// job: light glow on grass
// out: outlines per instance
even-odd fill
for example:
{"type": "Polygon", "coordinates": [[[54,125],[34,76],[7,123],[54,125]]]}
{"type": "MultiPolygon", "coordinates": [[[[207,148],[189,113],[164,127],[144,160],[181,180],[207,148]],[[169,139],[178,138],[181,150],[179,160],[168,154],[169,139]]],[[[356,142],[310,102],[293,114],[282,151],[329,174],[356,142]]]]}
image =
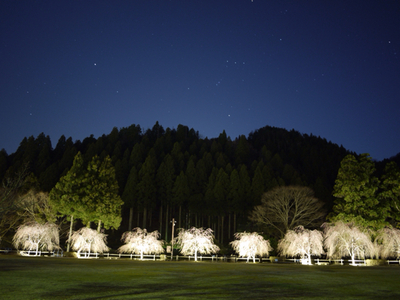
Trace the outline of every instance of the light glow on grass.
{"type": "Polygon", "coordinates": [[[7,254],[0,254],[0,287],[2,299],[171,299],[327,299],[400,299],[400,291],[398,287],[399,266],[378,266],[366,268],[355,268],[347,266],[333,265],[311,268],[296,264],[263,263],[259,264],[240,264],[221,262],[205,262],[194,265],[188,261],[137,261],[128,259],[102,260],[83,260],[67,258],[30,258],[7,254]]]}

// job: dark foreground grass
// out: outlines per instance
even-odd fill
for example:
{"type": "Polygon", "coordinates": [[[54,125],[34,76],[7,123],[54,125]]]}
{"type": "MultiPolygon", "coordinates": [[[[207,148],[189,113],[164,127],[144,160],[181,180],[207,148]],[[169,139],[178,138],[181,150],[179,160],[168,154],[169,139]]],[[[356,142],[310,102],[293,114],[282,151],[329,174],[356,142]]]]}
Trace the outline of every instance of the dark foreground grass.
{"type": "Polygon", "coordinates": [[[275,264],[269,263],[255,264],[216,262],[166,261],[96,260],[81,260],[74,258],[32,258],[13,255],[0,255],[0,299],[189,299],[222,299],[390,299],[400,299],[400,266],[356,267],[335,265],[325,266],[306,266],[290,264],[275,264]]]}

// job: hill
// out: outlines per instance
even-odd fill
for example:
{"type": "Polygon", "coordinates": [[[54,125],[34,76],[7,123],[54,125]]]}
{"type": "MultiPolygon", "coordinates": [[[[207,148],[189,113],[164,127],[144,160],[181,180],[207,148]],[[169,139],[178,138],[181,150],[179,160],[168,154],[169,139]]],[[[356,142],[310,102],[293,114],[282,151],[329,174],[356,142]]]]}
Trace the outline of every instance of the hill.
{"type": "Polygon", "coordinates": [[[42,133],[37,137],[24,138],[16,152],[8,155],[4,150],[0,151],[0,179],[14,173],[26,164],[37,180],[37,189],[49,192],[58,181],[71,167],[74,156],[80,151],[88,162],[95,154],[103,158],[110,155],[116,171],[120,194],[125,203],[123,210],[122,232],[136,226],[146,227],[150,230],[158,229],[164,238],[168,238],[169,222],[172,217],[178,218],[179,226],[211,226],[221,241],[236,230],[248,228],[247,214],[258,203],[263,193],[278,185],[304,185],[312,188],[318,198],[325,202],[328,211],[332,208],[333,198],[331,194],[341,160],[350,152],[343,148],[322,138],[284,129],[267,126],[250,133],[248,137],[240,136],[233,140],[223,131],[218,138],[204,139],[199,136],[199,132],[179,124],[176,129],[164,128],[157,122],[152,128],[144,131],[140,126],[134,124],[125,128],[113,128],[111,132],[98,138],[91,136],[81,141],[61,136],[53,149],[50,137],[42,133]]]}

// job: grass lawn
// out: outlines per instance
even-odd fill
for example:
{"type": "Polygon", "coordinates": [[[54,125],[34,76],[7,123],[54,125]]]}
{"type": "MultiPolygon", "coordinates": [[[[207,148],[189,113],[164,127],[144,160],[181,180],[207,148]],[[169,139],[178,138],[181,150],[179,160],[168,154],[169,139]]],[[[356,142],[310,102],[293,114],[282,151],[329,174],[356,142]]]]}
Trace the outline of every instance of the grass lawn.
{"type": "Polygon", "coordinates": [[[255,264],[218,262],[168,261],[142,261],[120,260],[88,260],[72,258],[21,257],[14,255],[0,255],[0,299],[189,299],[222,299],[341,299],[400,299],[400,266],[358,267],[336,265],[324,266],[305,266],[296,264],[272,263],[255,264]]]}

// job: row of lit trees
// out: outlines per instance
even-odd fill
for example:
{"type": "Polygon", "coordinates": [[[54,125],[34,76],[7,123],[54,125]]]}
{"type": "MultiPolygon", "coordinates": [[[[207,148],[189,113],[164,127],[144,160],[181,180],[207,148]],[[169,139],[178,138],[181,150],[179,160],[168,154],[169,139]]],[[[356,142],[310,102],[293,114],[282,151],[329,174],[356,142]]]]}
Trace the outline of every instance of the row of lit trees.
{"type": "MultiPolygon", "coordinates": [[[[58,230],[57,225],[50,223],[43,224],[32,222],[20,226],[17,231],[13,240],[14,246],[18,249],[29,251],[33,251],[36,255],[40,255],[40,251],[60,249],[59,243],[58,230]]],[[[221,249],[214,242],[213,230],[209,229],[191,227],[190,229],[180,229],[175,241],[183,255],[194,255],[196,262],[199,253],[204,254],[211,254],[216,253],[221,249]]],[[[164,252],[163,241],[159,240],[160,235],[158,231],[148,233],[146,229],[136,228],[123,234],[121,239],[125,244],[119,248],[117,252],[124,253],[139,254],[142,260],[144,254],[159,254],[164,252]]],[[[83,227],[72,234],[68,241],[72,245],[72,249],[77,251],[79,258],[83,252],[84,257],[89,257],[91,253],[102,253],[109,250],[106,244],[106,239],[107,235],[87,227],[83,227]]],[[[256,233],[236,233],[237,240],[231,243],[233,248],[238,252],[241,257],[246,256],[254,260],[257,255],[263,256],[268,254],[272,249],[267,241],[263,237],[256,233]]]]}
{"type": "Polygon", "coordinates": [[[159,204],[159,225],[161,234],[165,222],[165,236],[167,240],[169,229],[169,218],[174,210],[177,217],[179,227],[190,227],[190,221],[183,222],[184,217],[183,207],[189,205],[191,214],[195,216],[193,221],[195,226],[199,227],[206,226],[214,229],[220,242],[224,242],[223,236],[230,238],[236,230],[237,214],[245,214],[252,206],[249,195],[259,198],[263,192],[265,183],[262,175],[261,166],[256,168],[256,175],[252,182],[248,175],[246,166],[242,165],[239,172],[235,169],[231,171],[230,176],[222,169],[213,168],[209,177],[201,161],[195,166],[193,160],[189,161],[187,172],[182,172],[174,181],[172,175],[174,167],[171,156],[167,154],[157,173],[150,155],[139,172],[131,172],[127,186],[121,198],[118,194],[118,186],[111,161],[108,156],[102,161],[95,155],[89,163],[85,163],[82,154],[78,153],[75,157],[72,167],[60,180],[49,194],[50,203],[59,216],[67,216],[71,223],[70,236],[72,232],[72,225],[74,220],[79,219],[85,224],[96,222],[99,230],[100,226],[117,229],[121,222],[121,208],[124,201],[125,206],[130,207],[129,222],[128,229],[132,228],[133,211],[134,205],[139,219],[139,213],[143,210],[143,228],[146,228],[146,216],[159,204]]]}
{"type": "MultiPolygon", "coordinates": [[[[349,154],[342,162],[335,185],[334,193],[337,198],[335,204],[334,213],[329,216],[329,220],[337,224],[344,223],[348,224],[362,232],[370,235],[366,240],[374,240],[376,245],[389,244],[390,240],[395,240],[396,230],[389,234],[383,235],[390,229],[381,229],[399,219],[399,187],[400,173],[397,166],[391,163],[387,165],[384,175],[379,179],[374,174],[374,165],[369,155],[362,155],[357,158],[349,154]]],[[[73,166],[50,193],[50,204],[62,215],[69,215],[71,219],[71,225],[74,217],[80,219],[85,223],[98,222],[98,232],[102,223],[107,228],[113,227],[117,228],[121,220],[120,213],[122,202],[117,193],[117,187],[114,170],[107,156],[101,163],[98,157],[94,156],[86,167],[79,152],[75,158],[73,166]]],[[[311,228],[317,228],[322,223],[324,215],[323,203],[315,198],[312,190],[305,187],[292,187],[278,187],[264,194],[261,205],[254,208],[251,219],[275,229],[282,236],[292,234],[288,244],[294,247],[291,241],[300,232],[307,232],[307,229],[299,230],[300,226],[311,228]]],[[[362,248],[364,254],[378,256],[377,247],[370,247],[366,244],[362,248]]],[[[282,253],[291,247],[283,247],[285,243],[280,243],[279,251],[282,253]]],[[[296,253],[296,255],[305,255],[310,259],[311,251],[306,254],[296,253]]],[[[72,226],[68,240],[72,243],[72,226]]],[[[334,234],[325,235],[325,241],[334,234]]],[[[30,211],[29,205],[25,205],[27,211],[30,211]]],[[[294,253],[288,250],[287,254],[294,253]]],[[[353,256],[349,251],[348,255],[353,256]]]]}
{"type": "Polygon", "coordinates": [[[376,232],[372,232],[352,223],[345,223],[340,221],[332,224],[327,223],[323,224],[323,231],[305,229],[303,226],[298,226],[293,230],[289,230],[285,235],[283,239],[279,241],[278,250],[282,255],[297,256],[301,256],[303,264],[311,264],[311,260],[312,256],[320,256],[325,254],[329,258],[334,258],[339,259],[343,257],[351,257],[351,264],[355,265],[355,260],[359,258],[363,259],[367,257],[374,258],[400,257],[400,230],[395,228],[383,228],[376,232]],[[374,240],[371,239],[375,236],[374,240]]]}
{"type": "MultiPolygon", "coordinates": [[[[239,221],[241,231],[249,228],[246,223],[247,214],[260,199],[265,190],[272,191],[272,187],[284,184],[276,181],[272,168],[261,162],[253,164],[249,167],[243,164],[234,168],[229,164],[217,164],[225,167],[216,168],[210,153],[206,152],[202,159],[194,156],[187,157],[187,163],[178,175],[174,171],[180,156],[174,146],[175,151],[160,157],[156,156],[157,150],[149,150],[147,156],[143,156],[144,163],[133,168],[124,189],[120,189],[122,198],[118,197],[116,176],[112,170],[113,166],[106,155],[103,160],[95,156],[77,154],[72,167],[66,175],[60,179],[50,194],[51,206],[61,215],[67,216],[72,226],[74,219],[80,219],[83,223],[96,222],[98,226],[118,228],[121,218],[121,198],[129,212],[128,230],[134,227],[157,229],[167,241],[170,230],[170,220],[172,216],[177,218],[179,227],[204,226],[212,228],[218,241],[224,244],[224,239],[229,240],[238,229],[236,225],[239,221]],[[137,224],[133,225],[133,219],[136,215],[137,224]],[[82,157],[91,158],[91,161],[86,161],[82,157]],[[102,177],[101,173],[110,174],[102,177]],[[254,172],[254,177],[248,175],[254,172]]],[[[325,214],[321,209],[324,203],[307,196],[311,200],[302,211],[298,211],[297,215],[303,220],[310,217],[316,220],[311,223],[304,223],[299,220],[281,227],[275,220],[265,218],[263,222],[271,228],[260,230],[271,236],[283,236],[287,229],[292,229],[296,225],[313,226],[316,222],[320,225],[325,214]]],[[[0,220],[16,220],[15,214],[0,220]]],[[[289,192],[294,188],[281,187],[289,192]]],[[[306,203],[303,196],[299,203],[306,203]]],[[[128,220],[128,213],[122,215],[128,220]]],[[[270,156],[268,160],[275,161],[270,156]]],[[[314,193],[309,189],[308,194],[314,193]]]]}
{"type": "MultiPolygon", "coordinates": [[[[343,160],[336,179],[333,193],[335,200],[332,212],[328,215],[327,220],[331,222],[339,222],[352,223],[363,228],[375,231],[388,226],[396,227],[400,219],[400,171],[397,165],[393,162],[387,164],[383,174],[378,178],[372,158],[367,154],[363,154],[358,157],[351,155],[346,156],[343,160]]],[[[317,228],[325,221],[326,209],[324,203],[315,197],[313,190],[307,187],[295,186],[281,186],[270,190],[262,195],[260,205],[255,206],[250,216],[251,220],[258,224],[263,231],[281,238],[289,230],[301,225],[307,228],[317,228]]]]}
{"type": "MultiPolygon", "coordinates": [[[[376,174],[375,164],[367,153],[359,156],[348,155],[342,160],[335,183],[333,194],[336,198],[333,210],[328,216],[328,220],[334,225],[323,223],[324,232],[306,229],[302,226],[295,227],[292,231],[289,225],[285,227],[287,231],[284,238],[278,243],[278,249],[282,254],[295,256],[299,255],[304,257],[307,263],[311,263],[311,256],[324,254],[325,247],[327,257],[339,257],[348,256],[355,265],[355,258],[374,257],[400,257],[400,230],[396,228],[400,219],[400,171],[396,163],[391,162],[386,165],[383,173],[380,178],[376,174]]],[[[276,201],[271,201],[270,197],[276,195],[276,191],[264,194],[262,206],[256,207],[253,213],[253,220],[277,227],[275,223],[282,213],[282,209],[277,209],[276,201]]],[[[291,196],[288,205],[281,205],[286,201],[280,200],[280,207],[293,207],[292,211],[296,211],[303,219],[300,225],[310,225],[316,220],[318,203],[311,208],[303,211],[304,205],[300,207],[296,204],[296,197],[291,196]],[[305,218],[309,212],[312,212],[311,217],[305,218]],[[300,213],[297,208],[302,208],[300,213]]],[[[286,224],[296,225],[299,220],[295,213],[291,213],[286,224]]],[[[302,201],[303,205],[308,202],[302,201]]]]}
{"type": "MultiPolygon", "coordinates": [[[[324,232],[306,229],[301,225],[292,230],[288,230],[284,237],[278,242],[278,251],[281,255],[294,257],[301,256],[303,264],[311,264],[311,257],[326,254],[328,258],[335,258],[350,257],[352,266],[356,264],[354,259],[369,257],[383,258],[400,256],[400,230],[393,228],[384,228],[375,233],[375,241],[371,241],[371,232],[366,231],[351,223],[336,222],[336,224],[323,224],[324,232]]],[[[58,228],[53,224],[49,223],[43,224],[31,223],[20,226],[14,237],[14,244],[16,248],[33,251],[38,255],[39,250],[51,250],[59,248],[58,228]]],[[[216,253],[220,250],[218,246],[214,244],[214,237],[211,229],[197,228],[193,227],[189,229],[180,229],[176,242],[180,248],[180,252],[184,255],[194,255],[196,262],[199,253],[206,255],[216,253]]],[[[146,229],[136,228],[123,234],[121,240],[126,244],[119,248],[117,252],[124,253],[139,254],[142,260],[144,254],[159,254],[164,252],[163,241],[159,240],[159,231],[148,233],[146,229]]],[[[79,257],[83,252],[86,258],[91,252],[102,253],[109,250],[106,244],[106,235],[90,228],[84,227],[73,233],[69,240],[73,250],[77,251],[79,257]]],[[[265,240],[260,234],[243,232],[235,234],[236,240],[230,243],[240,257],[247,257],[248,262],[251,258],[255,261],[256,256],[268,256],[272,248],[268,240],[265,240]]]]}

